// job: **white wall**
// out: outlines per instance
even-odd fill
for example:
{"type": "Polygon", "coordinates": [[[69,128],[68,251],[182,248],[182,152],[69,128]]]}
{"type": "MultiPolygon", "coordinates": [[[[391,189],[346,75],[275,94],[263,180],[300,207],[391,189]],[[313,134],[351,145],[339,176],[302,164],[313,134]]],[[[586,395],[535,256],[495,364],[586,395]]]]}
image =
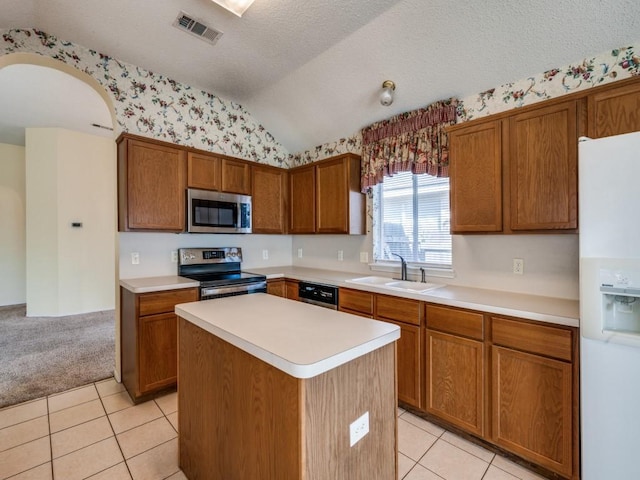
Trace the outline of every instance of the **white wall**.
{"type": "Polygon", "coordinates": [[[0,306],[22,304],[26,302],[26,242],[25,233],[26,229],[25,182],[25,147],[0,143],[0,306]]]}
{"type": "Polygon", "coordinates": [[[171,261],[171,252],[179,248],[196,247],[238,247],[242,248],[243,257],[242,270],[248,270],[252,268],[291,265],[291,235],[259,235],[253,234],[247,235],[237,234],[231,235],[203,234],[141,233],[125,232],[119,234],[119,247],[120,251],[119,266],[119,272],[120,278],[135,278],[153,276],[177,275],[177,264],[171,261]],[[140,263],[133,266],[130,256],[133,252],[139,253],[140,263]],[[263,249],[268,251],[268,260],[263,260],[262,255],[263,249]]]}
{"type": "MultiPolygon", "coordinates": [[[[428,278],[433,282],[573,299],[578,299],[578,236],[574,234],[550,235],[454,235],[452,243],[454,278],[428,278]],[[525,275],[512,274],[512,258],[523,258],[525,265],[525,275]]],[[[293,265],[349,271],[356,273],[373,274],[367,265],[359,262],[359,252],[367,252],[372,261],[372,236],[323,235],[293,236],[293,265]],[[343,250],[345,259],[341,262],[337,260],[337,250],[343,250]],[[297,252],[300,247],[303,251],[303,257],[298,259],[297,252]]]]}
{"type": "MultiPolygon", "coordinates": [[[[177,271],[177,265],[171,262],[171,251],[184,247],[240,246],[243,250],[243,269],[288,265],[344,271],[367,275],[375,274],[366,263],[360,263],[360,252],[367,252],[373,262],[371,234],[357,236],[337,235],[220,235],[138,233],[119,233],[120,256],[119,265],[121,278],[135,278],[149,276],[174,275],[177,271]],[[131,252],[140,253],[140,265],[131,265],[131,252]],[[269,251],[269,260],[263,260],[261,252],[265,249],[269,251]],[[343,250],[343,261],[338,260],[338,250],[343,250]],[[302,258],[298,258],[298,248],[302,248],[302,258]]],[[[454,278],[429,278],[430,281],[466,286],[573,299],[578,299],[578,236],[574,234],[550,235],[453,235],[454,278]],[[525,275],[512,274],[512,258],[523,258],[525,262],[525,275]]]]}
{"type": "Polygon", "coordinates": [[[28,128],[26,132],[26,185],[27,211],[26,230],[27,260],[26,264],[27,286],[27,315],[57,316],[114,309],[115,303],[115,201],[116,163],[115,142],[110,139],[62,129],[48,128],[28,128]],[[82,222],[82,228],[73,228],[71,222],[82,222]]]}

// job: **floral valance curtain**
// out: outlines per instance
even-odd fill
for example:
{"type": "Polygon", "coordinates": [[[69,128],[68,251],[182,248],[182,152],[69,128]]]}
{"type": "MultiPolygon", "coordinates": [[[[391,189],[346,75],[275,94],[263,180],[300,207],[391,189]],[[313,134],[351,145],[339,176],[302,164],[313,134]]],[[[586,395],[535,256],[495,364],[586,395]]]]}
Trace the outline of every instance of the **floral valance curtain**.
{"type": "Polygon", "coordinates": [[[413,111],[402,113],[383,121],[372,124],[362,130],[362,191],[365,192],[378,183],[382,183],[384,175],[391,176],[396,172],[410,171],[416,174],[427,173],[433,176],[448,177],[449,153],[448,135],[445,130],[446,126],[455,124],[456,116],[457,99],[450,98],[413,111]]]}

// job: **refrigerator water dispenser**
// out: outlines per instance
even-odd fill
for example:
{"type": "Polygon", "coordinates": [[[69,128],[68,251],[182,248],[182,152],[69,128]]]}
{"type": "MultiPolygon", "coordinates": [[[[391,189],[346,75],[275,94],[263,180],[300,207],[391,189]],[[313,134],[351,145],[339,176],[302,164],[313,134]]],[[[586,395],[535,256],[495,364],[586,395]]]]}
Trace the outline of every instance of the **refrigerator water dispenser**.
{"type": "Polygon", "coordinates": [[[580,259],[580,333],[582,337],[608,343],[616,343],[640,348],[640,258],[584,258],[580,259]]]}
{"type": "Polygon", "coordinates": [[[602,331],[607,332],[616,332],[640,336],[640,271],[628,271],[617,269],[600,269],[600,290],[602,297],[602,331]]]}

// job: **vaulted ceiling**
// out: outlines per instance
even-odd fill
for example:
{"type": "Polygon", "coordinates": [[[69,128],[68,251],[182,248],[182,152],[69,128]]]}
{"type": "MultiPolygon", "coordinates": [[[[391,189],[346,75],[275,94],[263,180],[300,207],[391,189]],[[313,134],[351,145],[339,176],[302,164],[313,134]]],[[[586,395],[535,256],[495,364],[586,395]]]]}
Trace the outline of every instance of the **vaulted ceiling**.
{"type": "MultiPolygon", "coordinates": [[[[464,97],[616,48],[640,41],[640,3],[636,0],[540,0],[521,2],[481,0],[257,0],[240,19],[208,0],[1,0],[0,28],[35,28],[234,101],[244,105],[289,152],[297,152],[350,135],[370,123],[451,96],[464,97]],[[222,37],[212,46],[171,26],[181,10],[223,33],[222,37]],[[382,107],[378,100],[381,83],[388,78],[396,82],[396,101],[389,107],[382,107]]],[[[18,91],[18,85],[6,82],[0,69],[0,104],[18,91]]],[[[0,130],[11,121],[9,112],[4,108],[0,113],[0,130]]],[[[26,102],[32,92],[22,84],[26,102]]]]}

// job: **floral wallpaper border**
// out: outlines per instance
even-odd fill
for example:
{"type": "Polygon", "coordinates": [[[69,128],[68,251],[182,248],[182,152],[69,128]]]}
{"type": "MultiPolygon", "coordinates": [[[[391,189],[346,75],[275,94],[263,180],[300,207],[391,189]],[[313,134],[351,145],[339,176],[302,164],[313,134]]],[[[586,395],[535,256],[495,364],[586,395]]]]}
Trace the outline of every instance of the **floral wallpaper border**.
{"type": "Polygon", "coordinates": [[[555,68],[531,77],[514,82],[508,83],[481,93],[463,98],[458,107],[458,122],[466,121],[482,117],[531,104],[600,85],[631,77],[640,75],[640,45],[634,45],[614,49],[609,51],[560,68],[555,68]]]}
{"type": "Polygon", "coordinates": [[[113,101],[117,122],[117,133],[123,131],[170,142],[277,166],[288,167],[290,154],[262,125],[256,122],[248,111],[238,104],[178,82],[164,76],[118,60],[102,53],[62,40],[37,29],[2,29],[0,33],[0,56],[15,53],[33,53],[59,60],[91,76],[103,86],[113,101]]]}
{"type": "MultiPolygon", "coordinates": [[[[640,76],[640,44],[614,49],[559,68],[555,68],[531,77],[502,85],[480,93],[461,98],[458,103],[457,116],[458,123],[494,114],[600,85],[635,76],[640,76]]],[[[359,131],[350,137],[315,147],[314,149],[292,155],[291,165],[296,166],[320,160],[331,156],[349,152],[361,152],[362,137],[359,131]]]]}
{"type": "MultiPolygon", "coordinates": [[[[347,152],[362,153],[362,140],[360,132],[292,155],[261,125],[256,122],[248,111],[238,104],[116,59],[102,53],[61,40],[37,29],[1,29],[0,56],[13,53],[33,53],[59,60],[91,76],[101,84],[112,98],[116,114],[118,130],[282,167],[295,167],[347,152]]],[[[462,98],[458,103],[457,121],[462,122],[490,115],[622,79],[640,75],[640,44],[614,49],[574,63],[462,98]]]]}

